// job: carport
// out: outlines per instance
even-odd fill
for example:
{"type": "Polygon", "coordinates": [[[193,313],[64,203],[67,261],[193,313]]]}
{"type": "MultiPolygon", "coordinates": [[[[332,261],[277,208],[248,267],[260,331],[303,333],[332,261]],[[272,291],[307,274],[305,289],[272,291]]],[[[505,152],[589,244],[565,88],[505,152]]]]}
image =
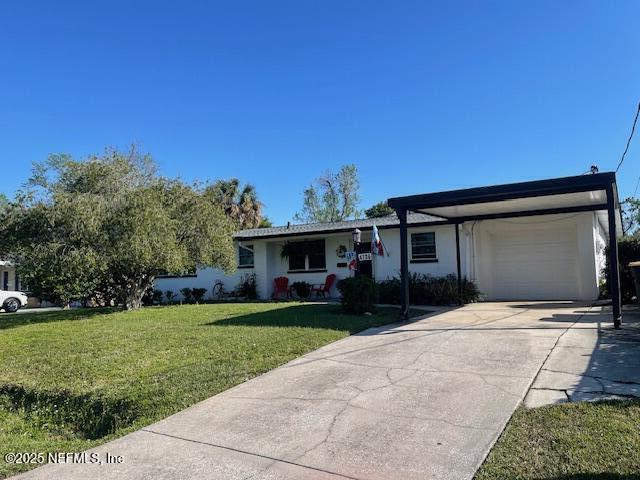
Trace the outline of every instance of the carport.
{"type": "Polygon", "coordinates": [[[526,217],[582,212],[595,212],[608,228],[609,258],[609,286],[611,295],[614,326],[619,329],[621,321],[621,304],[619,280],[617,236],[622,227],[615,172],[602,173],[482,187],[391,198],[387,202],[395,210],[400,222],[401,294],[401,317],[408,318],[409,303],[409,257],[407,231],[407,212],[415,212],[427,214],[442,218],[453,225],[455,229],[458,287],[460,294],[462,290],[460,243],[460,224],[470,221],[526,217]]]}

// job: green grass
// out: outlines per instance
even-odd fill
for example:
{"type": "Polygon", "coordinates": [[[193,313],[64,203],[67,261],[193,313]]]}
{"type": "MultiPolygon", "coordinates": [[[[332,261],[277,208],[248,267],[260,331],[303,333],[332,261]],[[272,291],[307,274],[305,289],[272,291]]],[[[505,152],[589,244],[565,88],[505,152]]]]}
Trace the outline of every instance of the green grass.
{"type": "Polygon", "coordinates": [[[139,428],[274,368],[316,348],[367,328],[396,321],[398,309],[383,309],[371,316],[342,315],[336,306],[293,303],[249,303],[155,307],[129,312],[91,309],[44,313],[0,315],[0,478],[24,470],[23,466],[5,464],[3,459],[6,452],[78,451],[139,428]]]}
{"type": "Polygon", "coordinates": [[[623,480],[640,479],[640,401],[609,401],[611,402],[563,404],[528,410],[521,408],[517,410],[501,437],[476,475],[475,480],[501,479],[574,480],[623,480]]]}

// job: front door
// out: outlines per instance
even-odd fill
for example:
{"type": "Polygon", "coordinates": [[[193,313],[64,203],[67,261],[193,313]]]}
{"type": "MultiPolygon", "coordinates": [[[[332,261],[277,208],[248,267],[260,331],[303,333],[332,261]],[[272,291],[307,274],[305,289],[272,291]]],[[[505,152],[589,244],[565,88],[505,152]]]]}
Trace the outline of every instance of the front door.
{"type": "MultiPolygon", "coordinates": [[[[359,258],[358,262],[359,270],[359,274],[366,276],[373,279],[372,259],[364,260],[360,260],[359,258]]],[[[366,253],[371,254],[371,242],[362,242],[357,245],[356,250],[357,254],[366,253]]]]}

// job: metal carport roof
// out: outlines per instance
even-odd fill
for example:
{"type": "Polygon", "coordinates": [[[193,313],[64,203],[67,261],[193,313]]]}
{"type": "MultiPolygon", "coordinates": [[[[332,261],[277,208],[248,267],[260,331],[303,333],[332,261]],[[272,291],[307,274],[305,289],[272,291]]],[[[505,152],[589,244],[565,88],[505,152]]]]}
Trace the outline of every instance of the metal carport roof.
{"type": "Polygon", "coordinates": [[[406,218],[407,212],[418,212],[443,218],[455,224],[458,261],[458,277],[460,282],[459,236],[458,225],[466,221],[555,214],[561,213],[595,211],[609,236],[609,261],[614,323],[617,328],[620,323],[620,303],[617,240],[617,235],[622,234],[622,224],[615,176],[615,172],[600,173],[524,182],[389,198],[388,205],[395,210],[400,220],[401,248],[401,276],[403,280],[402,294],[403,298],[402,309],[403,315],[408,314],[408,266],[407,225],[406,218]]]}

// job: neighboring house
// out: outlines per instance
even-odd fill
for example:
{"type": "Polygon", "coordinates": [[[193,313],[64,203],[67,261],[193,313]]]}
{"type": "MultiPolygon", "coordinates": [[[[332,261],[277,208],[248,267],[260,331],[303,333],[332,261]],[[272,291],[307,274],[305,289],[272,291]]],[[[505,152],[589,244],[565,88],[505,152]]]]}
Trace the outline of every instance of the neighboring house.
{"type": "MultiPolygon", "coordinates": [[[[541,190],[537,197],[524,187],[547,182],[558,182],[569,191],[575,190],[583,177],[568,178],[484,188],[491,190],[522,185],[526,201],[501,200],[496,202],[504,211],[487,202],[483,215],[482,205],[452,208],[467,208],[467,217],[436,216],[422,213],[407,213],[408,272],[440,276],[457,273],[456,224],[459,225],[460,275],[475,281],[487,300],[593,300],[598,298],[604,259],[604,248],[608,241],[609,232],[606,206],[596,192],[569,193],[552,196],[541,190]]],[[[268,299],[272,294],[274,277],[287,276],[290,282],[303,281],[316,284],[323,283],[328,274],[335,273],[339,279],[353,275],[342,255],[345,250],[354,250],[352,231],[357,228],[362,231],[362,248],[368,252],[373,224],[377,225],[385,250],[385,256],[375,256],[369,265],[365,265],[366,273],[378,281],[399,275],[401,264],[400,232],[398,216],[392,215],[388,217],[320,224],[297,225],[240,231],[234,236],[239,270],[230,276],[214,269],[199,269],[187,277],[158,278],[155,283],[156,288],[177,292],[184,287],[207,288],[210,296],[215,280],[223,281],[227,290],[233,290],[244,273],[256,274],[259,297],[268,299]],[[291,254],[284,259],[281,254],[286,243],[291,254]]],[[[467,191],[453,191],[430,195],[459,194],[467,191]]],[[[338,297],[335,286],[330,294],[338,297]]]]}
{"type": "Polygon", "coordinates": [[[0,260],[0,290],[7,290],[20,291],[20,281],[19,277],[16,273],[16,269],[12,262],[0,260]]]}

